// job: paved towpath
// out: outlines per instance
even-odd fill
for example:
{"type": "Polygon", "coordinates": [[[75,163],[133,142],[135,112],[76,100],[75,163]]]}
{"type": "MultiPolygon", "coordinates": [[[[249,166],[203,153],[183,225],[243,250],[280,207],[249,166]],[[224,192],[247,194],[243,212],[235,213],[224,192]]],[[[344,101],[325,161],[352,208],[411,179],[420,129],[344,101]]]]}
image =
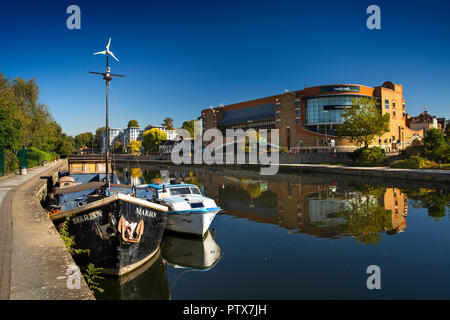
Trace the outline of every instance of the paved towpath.
{"type": "Polygon", "coordinates": [[[63,161],[49,163],[45,166],[29,169],[27,175],[11,174],[5,177],[0,178],[0,300],[30,300],[95,299],[82,277],[80,283],[80,288],[68,288],[67,281],[70,274],[66,274],[69,267],[74,265],[73,259],[67,251],[58,233],[46,213],[42,208],[36,195],[37,189],[46,182],[40,177],[53,174],[63,165],[63,161]]]}

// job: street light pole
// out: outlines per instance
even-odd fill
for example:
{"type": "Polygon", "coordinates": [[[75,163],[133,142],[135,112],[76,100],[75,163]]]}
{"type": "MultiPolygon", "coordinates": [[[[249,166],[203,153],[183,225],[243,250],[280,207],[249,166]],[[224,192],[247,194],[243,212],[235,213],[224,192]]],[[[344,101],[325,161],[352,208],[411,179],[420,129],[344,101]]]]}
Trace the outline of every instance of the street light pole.
{"type": "MultiPolygon", "coordinates": [[[[328,147],[328,143],[327,132],[327,112],[329,111],[325,110],[324,109],[325,117],[325,128],[326,144],[327,146],[328,147]]],[[[327,150],[329,149],[327,148],[327,150]]]]}

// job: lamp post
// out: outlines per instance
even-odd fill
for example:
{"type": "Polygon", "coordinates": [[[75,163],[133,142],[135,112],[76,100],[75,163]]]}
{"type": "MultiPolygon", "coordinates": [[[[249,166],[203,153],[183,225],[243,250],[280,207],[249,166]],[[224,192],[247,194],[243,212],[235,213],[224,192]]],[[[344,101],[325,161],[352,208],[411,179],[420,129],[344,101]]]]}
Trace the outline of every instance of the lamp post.
{"type": "MultiPolygon", "coordinates": [[[[326,144],[327,146],[328,147],[328,143],[327,132],[327,115],[328,111],[326,110],[322,111],[325,113],[325,128],[326,144]]],[[[329,149],[327,148],[327,150],[329,149]]]]}
{"type": "Polygon", "coordinates": [[[402,127],[401,130],[401,148],[404,149],[404,127],[402,127]]]}
{"type": "Polygon", "coordinates": [[[301,138],[300,142],[301,156],[301,162],[303,165],[303,141],[301,138]]]}

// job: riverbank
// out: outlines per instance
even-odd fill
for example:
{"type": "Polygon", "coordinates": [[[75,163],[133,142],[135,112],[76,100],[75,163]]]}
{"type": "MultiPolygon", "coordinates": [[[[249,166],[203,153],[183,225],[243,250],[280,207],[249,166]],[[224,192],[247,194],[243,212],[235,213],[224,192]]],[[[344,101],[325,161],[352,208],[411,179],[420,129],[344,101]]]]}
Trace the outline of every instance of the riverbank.
{"type": "MultiPolygon", "coordinates": [[[[358,167],[346,165],[326,164],[306,164],[284,163],[278,164],[280,170],[286,171],[292,173],[299,173],[306,172],[313,173],[336,174],[375,177],[386,179],[400,179],[410,181],[416,181],[450,183],[450,170],[428,169],[401,169],[386,167],[358,167]]],[[[151,164],[160,165],[175,165],[169,160],[144,159],[146,157],[116,156],[114,160],[115,163],[135,163],[139,165],[151,164]]],[[[186,166],[198,167],[225,168],[242,169],[258,169],[261,167],[267,167],[267,165],[253,164],[236,164],[232,165],[224,164],[217,164],[211,165],[191,163],[186,166]]]]}
{"type": "Polygon", "coordinates": [[[82,276],[80,280],[80,289],[69,289],[67,285],[68,276],[66,273],[69,267],[75,265],[56,229],[41,206],[38,196],[41,192],[45,192],[48,177],[53,175],[65,164],[61,161],[49,163],[44,166],[30,169],[26,175],[9,175],[0,180],[0,260],[0,277],[1,281],[0,292],[0,299],[7,300],[68,300],[95,299],[82,276]]]}

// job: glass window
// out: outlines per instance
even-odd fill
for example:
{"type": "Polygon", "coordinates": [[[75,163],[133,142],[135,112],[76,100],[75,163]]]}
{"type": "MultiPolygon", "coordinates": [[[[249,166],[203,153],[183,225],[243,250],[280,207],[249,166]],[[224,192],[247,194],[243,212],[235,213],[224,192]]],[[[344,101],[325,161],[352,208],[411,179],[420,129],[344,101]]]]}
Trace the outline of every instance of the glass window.
{"type": "Polygon", "coordinates": [[[199,194],[200,196],[201,193],[199,189],[197,188],[199,187],[191,187],[192,194],[199,194]]]}
{"type": "Polygon", "coordinates": [[[389,109],[389,100],[385,100],[385,108],[388,109],[389,109]]]}
{"type": "Polygon", "coordinates": [[[173,195],[192,194],[191,193],[191,189],[188,187],[182,187],[178,188],[170,188],[170,194],[173,195]]]}
{"type": "Polygon", "coordinates": [[[280,124],[280,121],[278,119],[277,121],[277,125],[279,128],[280,124]]]}
{"type": "Polygon", "coordinates": [[[297,116],[300,115],[300,110],[298,109],[294,111],[296,112],[295,113],[297,116]]]}
{"type": "Polygon", "coordinates": [[[280,119],[280,112],[278,112],[276,113],[277,119],[280,119]]]}
{"type": "Polygon", "coordinates": [[[296,124],[300,124],[300,118],[296,118],[296,124]]]}

